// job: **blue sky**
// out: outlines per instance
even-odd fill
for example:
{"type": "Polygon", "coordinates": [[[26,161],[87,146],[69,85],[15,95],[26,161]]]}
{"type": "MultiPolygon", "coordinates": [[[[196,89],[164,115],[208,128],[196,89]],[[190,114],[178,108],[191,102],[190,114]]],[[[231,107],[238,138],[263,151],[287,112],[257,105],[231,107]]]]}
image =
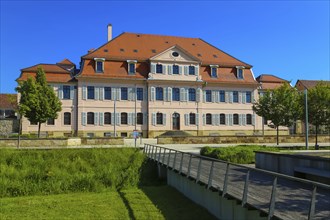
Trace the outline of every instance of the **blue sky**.
{"type": "Polygon", "coordinates": [[[15,79],[20,75],[20,69],[40,63],[55,63],[67,58],[79,65],[80,59],[89,49],[99,47],[107,41],[107,23],[113,24],[113,37],[123,32],[158,34],[201,38],[206,41],[239,59],[252,65],[255,77],[261,74],[272,74],[291,81],[294,86],[297,79],[330,80],[329,47],[329,1],[159,1],[29,1],[1,0],[1,34],[0,93],[13,93],[16,86],[15,79]]]}

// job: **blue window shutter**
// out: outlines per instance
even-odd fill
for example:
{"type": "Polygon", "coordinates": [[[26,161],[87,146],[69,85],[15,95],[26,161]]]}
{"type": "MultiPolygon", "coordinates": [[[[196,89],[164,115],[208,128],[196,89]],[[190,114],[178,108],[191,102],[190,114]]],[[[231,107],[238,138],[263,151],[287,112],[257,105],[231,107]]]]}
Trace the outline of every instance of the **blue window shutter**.
{"type": "Polygon", "coordinates": [[[173,74],[172,70],[172,66],[170,65],[168,65],[168,74],[171,75],[173,74]]]}
{"type": "Polygon", "coordinates": [[[215,102],[218,103],[220,102],[220,91],[217,90],[213,92],[215,92],[215,102]]]}
{"type": "Polygon", "coordinates": [[[244,117],[242,117],[243,121],[242,123],[244,127],[245,125],[246,127],[246,114],[241,115],[244,117]]]}
{"type": "Polygon", "coordinates": [[[183,69],[181,65],[179,65],[179,75],[182,75],[183,73],[183,69]]]}
{"type": "Polygon", "coordinates": [[[95,87],[95,91],[94,89],[95,93],[95,95],[94,99],[97,100],[99,99],[99,87],[95,87]]]}
{"type": "Polygon", "coordinates": [[[251,91],[251,103],[254,103],[254,91],[251,91]]]}
{"type": "Polygon", "coordinates": [[[206,123],[206,115],[204,113],[202,117],[203,119],[203,125],[207,124],[206,123]]]}
{"type": "Polygon", "coordinates": [[[156,73],[156,65],[153,63],[151,63],[151,73],[156,73]]]}
{"type": "Polygon", "coordinates": [[[216,114],[211,114],[211,119],[213,127],[216,123],[215,116],[215,115],[216,114]]]}
{"type": "Polygon", "coordinates": [[[166,114],[163,113],[162,117],[163,115],[163,124],[165,127],[166,123],[166,114]]]}
{"type": "Polygon", "coordinates": [[[101,112],[99,114],[99,125],[102,126],[104,125],[104,114],[105,113],[101,112]]]}
{"type": "Polygon", "coordinates": [[[117,93],[116,96],[117,94],[116,100],[120,101],[121,99],[121,88],[116,88],[117,91],[115,92],[117,93]]]}
{"type": "Polygon", "coordinates": [[[132,125],[132,114],[130,113],[126,114],[128,115],[128,125],[132,125]]]}
{"type": "Polygon", "coordinates": [[[81,115],[82,119],[81,117],[82,121],[82,125],[85,126],[86,124],[87,116],[86,112],[83,112],[81,113],[82,117],[81,115]]]}
{"type": "Polygon", "coordinates": [[[116,88],[113,88],[112,86],[111,91],[111,98],[112,100],[116,100],[116,88]]]}
{"type": "Polygon", "coordinates": [[[227,114],[225,114],[225,125],[227,125],[228,127],[229,123],[229,115],[227,114]]]}
{"type": "Polygon", "coordinates": [[[156,113],[152,113],[152,125],[155,126],[156,124],[156,113]]]}
{"type": "Polygon", "coordinates": [[[146,125],[148,124],[148,114],[147,113],[143,113],[143,124],[146,125]]]}
{"type": "Polygon", "coordinates": [[[70,99],[73,100],[74,98],[74,86],[70,86],[70,99]]]}
{"type": "Polygon", "coordinates": [[[232,126],[233,124],[233,114],[229,114],[229,125],[232,126]]]}
{"type": "Polygon", "coordinates": [[[167,72],[167,65],[162,65],[163,70],[162,71],[163,74],[166,74],[167,72]]]}
{"type": "Polygon", "coordinates": [[[243,123],[243,115],[241,114],[239,114],[239,125],[242,125],[243,123]]]}
{"type": "Polygon", "coordinates": [[[150,89],[151,91],[150,100],[153,101],[155,100],[155,87],[151,87],[150,89]]]}
{"type": "Polygon", "coordinates": [[[115,114],[113,113],[111,113],[111,125],[114,125],[115,123],[115,114]]]}
{"type": "Polygon", "coordinates": [[[198,66],[195,66],[195,75],[198,76],[198,66]]]}
{"type": "Polygon", "coordinates": [[[188,75],[188,66],[184,66],[184,75],[188,75]]]}
{"type": "Polygon", "coordinates": [[[168,94],[168,100],[167,101],[171,102],[172,100],[172,88],[170,87],[167,88],[168,94]]]}
{"type": "Polygon", "coordinates": [[[252,119],[252,125],[255,125],[255,114],[253,112],[252,119]]]}
{"type": "Polygon", "coordinates": [[[98,112],[94,112],[94,125],[98,125],[98,112]]]}
{"type": "Polygon", "coordinates": [[[243,92],[242,95],[242,103],[245,104],[246,102],[246,92],[243,92]]]}
{"type": "Polygon", "coordinates": [[[225,94],[225,102],[228,103],[230,98],[230,95],[229,94],[231,93],[226,91],[225,94]]]}
{"type": "Polygon", "coordinates": [[[199,125],[199,113],[196,113],[195,117],[197,118],[195,118],[196,124],[197,125],[199,125]]]}
{"type": "Polygon", "coordinates": [[[215,100],[215,91],[212,90],[211,93],[211,100],[214,104],[215,100]]]}
{"type": "Polygon", "coordinates": [[[206,90],[204,90],[203,93],[203,102],[206,102],[206,90]]]}
{"type": "Polygon", "coordinates": [[[215,114],[216,116],[216,125],[219,126],[220,124],[220,115],[219,114],[215,114]]]}
{"type": "Polygon", "coordinates": [[[189,114],[185,114],[184,117],[185,115],[185,126],[188,126],[189,124],[189,114]]]}
{"type": "Polygon", "coordinates": [[[180,101],[185,101],[185,97],[184,92],[185,94],[185,89],[184,88],[180,88],[180,101]]]}
{"type": "Polygon", "coordinates": [[[58,88],[58,97],[59,99],[63,99],[63,85],[60,85],[58,88]]]}
{"type": "Polygon", "coordinates": [[[84,86],[82,88],[82,99],[85,100],[87,99],[87,88],[88,87],[84,86]]]}
{"type": "Polygon", "coordinates": [[[134,113],[132,113],[132,125],[135,125],[136,123],[136,114],[134,113]]]}
{"type": "Polygon", "coordinates": [[[185,93],[185,101],[189,101],[189,88],[184,89],[186,90],[185,93]]]}
{"type": "Polygon", "coordinates": [[[127,94],[128,92],[128,99],[129,101],[133,100],[132,93],[132,88],[129,87],[128,90],[127,94]]]}
{"type": "Polygon", "coordinates": [[[233,103],[233,92],[229,92],[229,102],[232,103],[233,103]]]}
{"type": "Polygon", "coordinates": [[[196,100],[197,102],[201,102],[201,97],[202,89],[201,88],[197,88],[196,93],[196,100]]]}
{"type": "Polygon", "coordinates": [[[168,89],[169,88],[165,87],[163,89],[163,100],[166,101],[167,101],[168,97],[168,89]]]}
{"type": "Polygon", "coordinates": [[[99,100],[104,100],[104,87],[99,87],[99,100]]]}
{"type": "Polygon", "coordinates": [[[239,92],[239,103],[242,103],[242,92],[239,92]]]}

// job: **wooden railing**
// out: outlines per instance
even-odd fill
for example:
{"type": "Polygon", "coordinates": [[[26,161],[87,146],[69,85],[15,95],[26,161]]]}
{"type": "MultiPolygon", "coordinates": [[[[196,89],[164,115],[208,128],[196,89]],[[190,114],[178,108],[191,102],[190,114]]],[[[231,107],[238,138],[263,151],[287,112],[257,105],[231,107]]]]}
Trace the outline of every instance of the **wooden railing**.
{"type": "Polygon", "coordinates": [[[250,167],[214,159],[190,153],[153,145],[145,144],[144,151],[148,158],[155,161],[159,164],[164,166],[202,185],[213,191],[219,192],[220,196],[230,199],[235,199],[244,207],[250,208],[258,210],[269,219],[275,218],[284,219],[325,219],[330,218],[330,185],[320,183],[294,177],[250,167]]]}

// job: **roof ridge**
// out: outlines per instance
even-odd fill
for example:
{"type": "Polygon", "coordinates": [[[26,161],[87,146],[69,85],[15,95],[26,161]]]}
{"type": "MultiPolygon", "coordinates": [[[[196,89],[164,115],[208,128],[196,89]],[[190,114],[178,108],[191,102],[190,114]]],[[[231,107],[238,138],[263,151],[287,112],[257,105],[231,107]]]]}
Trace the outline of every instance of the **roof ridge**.
{"type": "Polygon", "coordinates": [[[196,39],[200,39],[197,37],[189,37],[177,36],[169,35],[155,34],[141,33],[127,32],[123,32],[123,34],[127,34],[140,35],[145,35],[159,37],[166,37],[181,38],[196,39]]]}

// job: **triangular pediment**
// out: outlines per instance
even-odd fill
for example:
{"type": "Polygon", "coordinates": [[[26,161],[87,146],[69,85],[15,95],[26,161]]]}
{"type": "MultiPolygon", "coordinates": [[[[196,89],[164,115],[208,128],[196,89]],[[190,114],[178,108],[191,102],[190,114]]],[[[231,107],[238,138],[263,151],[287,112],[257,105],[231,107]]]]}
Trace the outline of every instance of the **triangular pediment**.
{"type": "Polygon", "coordinates": [[[186,51],[177,45],[174,45],[160,53],[150,58],[151,61],[159,61],[178,62],[184,62],[197,63],[201,61],[194,56],[190,54],[186,51]]]}

